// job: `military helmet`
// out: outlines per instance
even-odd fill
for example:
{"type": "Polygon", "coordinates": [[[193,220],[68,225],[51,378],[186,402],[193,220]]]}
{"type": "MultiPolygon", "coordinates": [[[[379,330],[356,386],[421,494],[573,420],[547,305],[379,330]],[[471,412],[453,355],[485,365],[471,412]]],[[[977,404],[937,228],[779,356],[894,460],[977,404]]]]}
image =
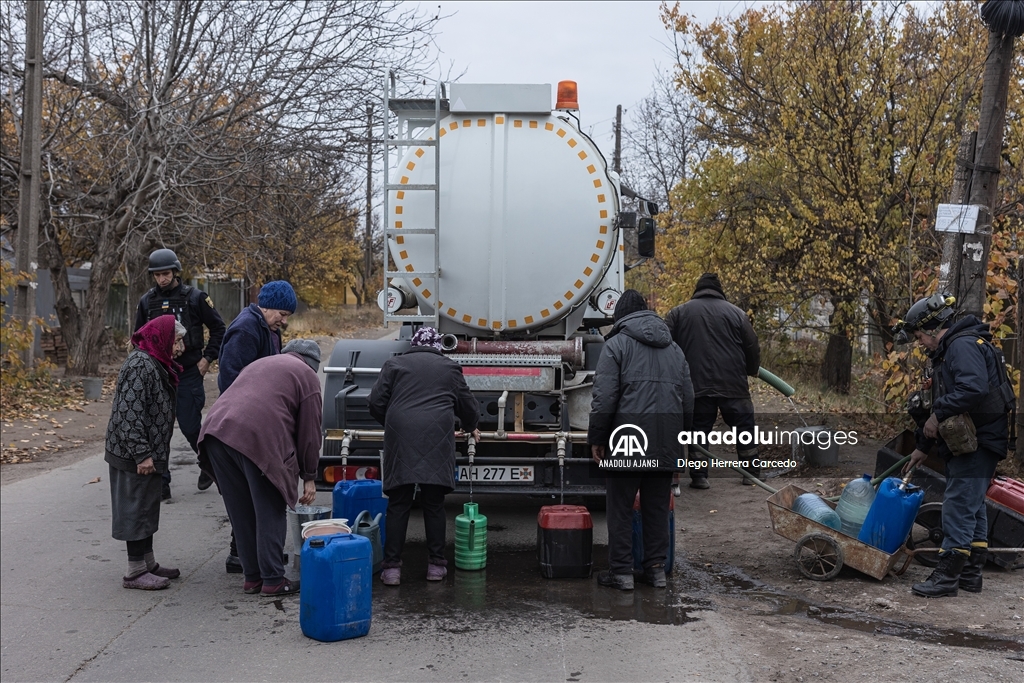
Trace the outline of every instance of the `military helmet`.
{"type": "Polygon", "coordinates": [[[156,250],[150,254],[148,270],[150,273],[169,270],[178,271],[182,270],[181,264],[176,255],[172,250],[164,248],[156,250]]]}
{"type": "Polygon", "coordinates": [[[901,344],[910,342],[916,330],[933,330],[939,328],[953,316],[955,312],[954,305],[956,301],[955,297],[945,293],[937,293],[927,297],[923,298],[912,305],[904,317],[893,328],[896,343],[901,344]]]}

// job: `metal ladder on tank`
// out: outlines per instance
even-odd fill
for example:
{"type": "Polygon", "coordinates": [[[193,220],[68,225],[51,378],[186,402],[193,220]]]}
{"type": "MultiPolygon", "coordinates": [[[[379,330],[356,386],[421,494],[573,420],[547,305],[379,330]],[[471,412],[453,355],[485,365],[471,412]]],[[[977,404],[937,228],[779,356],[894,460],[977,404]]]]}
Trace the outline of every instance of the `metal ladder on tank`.
{"type": "Polygon", "coordinates": [[[430,303],[433,310],[433,315],[424,314],[421,309],[417,314],[390,313],[385,299],[384,322],[414,323],[439,327],[439,280],[440,276],[439,247],[440,196],[439,189],[440,155],[440,123],[443,113],[448,112],[448,103],[443,82],[436,82],[433,99],[405,99],[397,97],[397,81],[395,73],[389,70],[383,98],[385,121],[383,134],[384,152],[384,248],[383,257],[385,298],[392,280],[419,278],[432,282],[430,303]],[[390,210],[390,191],[425,191],[434,193],[434,228],[395,228],[390,210]],[[406,272],[388,270],[391,254],[390,240],[397,235],[429,234],[433,236],[434,270],[406,272]],[[396,184],[390,182],[392,149],[399,163],[404,150],[411,146],[435,148],[434,182],[425,184],[396,184]],[[431,140],[414,139],[414,133],[431,125],[435,129],[431,140]],[[391,119],[389,111],[397,116],[397,135],[391,136],[391,119]]]}

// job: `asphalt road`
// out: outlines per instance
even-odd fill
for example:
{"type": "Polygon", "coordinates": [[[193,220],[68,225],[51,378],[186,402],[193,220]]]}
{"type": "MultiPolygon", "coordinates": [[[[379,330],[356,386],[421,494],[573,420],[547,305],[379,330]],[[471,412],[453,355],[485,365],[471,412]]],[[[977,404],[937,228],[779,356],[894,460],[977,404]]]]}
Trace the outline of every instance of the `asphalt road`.
{"type": "MultiPolygon", "coordinates": [[[[122,589],[121,578],[126,569],[125,544],[111,539],[108,471],[100,453],[69,466],[4,486],[1,511],[2,677],[5,681],[258,680],[732,680],[749,678],[741,654],[721,648],[733,635],[720,617],[674,592],[643,588],[630,595],[598,587],[593,579],[547,581],[537,573],[534,553],[536,508],[547,501],[533,500],[522,506],[504,500],[483,498],[481,507],[493,527],[489,568],[479,573],[453,571],[443,584],[426,584],[421,519],[414,513],[409,556],[400,589],[389,589],[375,582],[373,625],[367,638],[323,644],[302,636],[298,621],[298,596],[275,600],[242,594],[240,576],[224,573],[229,531],[225,511],[215,488],[201,493],[195,487],[198,470],[183,438],[176,433],[172,448],[174,502],[165,504],[154,546],[158,561],[183,571],[170,589],[154,592],[122,589]]],[[[460,505],[454,498],[449,506],[449,534],[460,505]]],[[[597,518],[596,543],[603,544],[603,519],[597,518]]],[[[329,504],[330,494],[320,493],[317,503],[329,504]]]]}

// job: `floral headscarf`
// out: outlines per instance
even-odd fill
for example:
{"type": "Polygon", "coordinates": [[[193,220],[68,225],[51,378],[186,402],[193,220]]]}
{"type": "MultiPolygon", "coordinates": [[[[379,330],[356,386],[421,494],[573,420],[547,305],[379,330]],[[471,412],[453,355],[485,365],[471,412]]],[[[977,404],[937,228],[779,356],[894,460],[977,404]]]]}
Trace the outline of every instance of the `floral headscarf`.
{"type": "Polygon", "coordinates": [[[145,352],[166,368],[173,386],[177,386],[182,368],[173,358],[173,349],[176,336],[175,331],[178,324],[175,316],[167,314],[157,317],[144,325],[132,335],[131,342],[134,347],[145,352]]]}
{"type": "Polygon", "coordinates": [[[415,332],[410,343],[413,347],[420,346],[424,346],[431,347],[438,350],[442,350],[442,346],[441,342],[442,336],[434,327],[422,327],[415,332]]]}

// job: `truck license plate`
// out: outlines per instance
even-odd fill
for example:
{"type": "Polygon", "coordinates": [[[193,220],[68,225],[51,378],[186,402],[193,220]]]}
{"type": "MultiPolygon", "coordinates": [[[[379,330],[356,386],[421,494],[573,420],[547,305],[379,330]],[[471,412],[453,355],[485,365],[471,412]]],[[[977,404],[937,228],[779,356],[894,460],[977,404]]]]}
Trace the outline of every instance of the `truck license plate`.
{"type": "Polygon", "coordinates": [[[472,466],[459,466],[456,471],[456,477],[458,481],[469,481],[485,483],[528,483],[534,481],[534,466],[472,466]]]}

